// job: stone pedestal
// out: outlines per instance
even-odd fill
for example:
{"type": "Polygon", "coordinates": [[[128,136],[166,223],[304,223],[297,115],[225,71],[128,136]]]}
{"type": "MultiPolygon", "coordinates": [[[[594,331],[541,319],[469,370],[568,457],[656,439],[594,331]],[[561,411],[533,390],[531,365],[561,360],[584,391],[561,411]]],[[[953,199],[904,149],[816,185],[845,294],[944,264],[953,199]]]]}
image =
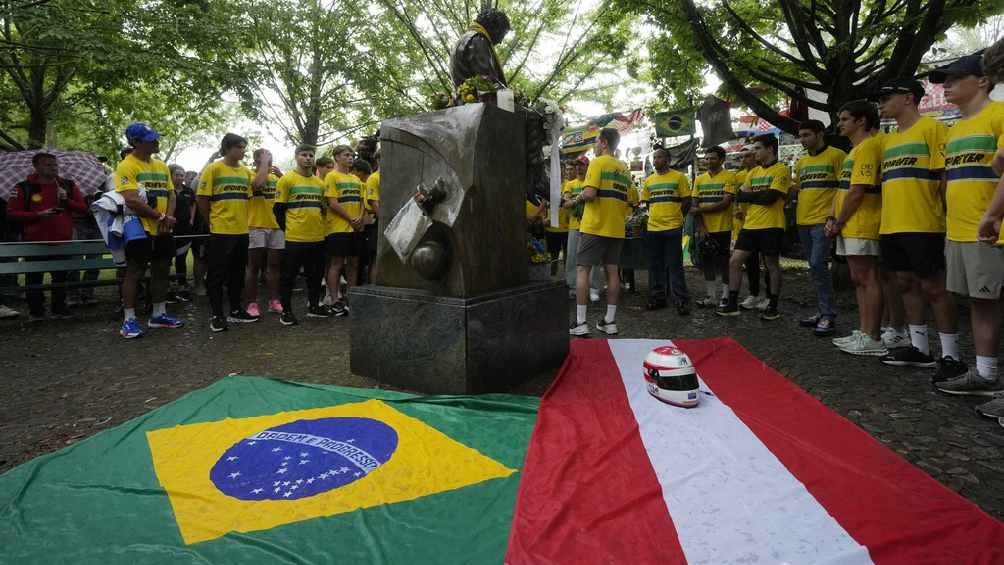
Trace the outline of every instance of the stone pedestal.
{"type": "Polygon", "coordinates": [[[402,387],[428,393],[461,394],[503,391],[544,371],[559,368],[568,352],[566,288],[562,282],[536,282],[470,298],[436,296],[421,290],[373,285],[352,288],[350,292],[352,326],[351,339],[351,369],[353,373],[402,387]]]}

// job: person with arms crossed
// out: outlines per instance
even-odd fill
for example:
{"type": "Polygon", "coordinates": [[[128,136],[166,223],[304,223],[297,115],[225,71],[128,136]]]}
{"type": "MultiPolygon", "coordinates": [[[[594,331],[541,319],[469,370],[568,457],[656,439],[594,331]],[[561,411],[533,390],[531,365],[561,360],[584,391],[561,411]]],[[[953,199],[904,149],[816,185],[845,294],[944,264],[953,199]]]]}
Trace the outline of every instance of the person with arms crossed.
{"type": "Polygon", "coordinates": [[[692,195],[693,204],[688,213],[698,218],[698,229],[704,239],[711,240],[711,244],[704,243],[700,248],[711,250],[706,254],[702,254],[701,261],[706,287],[706,298],[697,301],[698,305],[704,307],[717,307],[727,300],[728,295],[730,242],[733,225],[733,207],[736,191],[736,179],[733,173],[723,168],[726,152],[721,147],[715,146],[708,149],[705,159],[709,169],[696,178],[692,195]]]}

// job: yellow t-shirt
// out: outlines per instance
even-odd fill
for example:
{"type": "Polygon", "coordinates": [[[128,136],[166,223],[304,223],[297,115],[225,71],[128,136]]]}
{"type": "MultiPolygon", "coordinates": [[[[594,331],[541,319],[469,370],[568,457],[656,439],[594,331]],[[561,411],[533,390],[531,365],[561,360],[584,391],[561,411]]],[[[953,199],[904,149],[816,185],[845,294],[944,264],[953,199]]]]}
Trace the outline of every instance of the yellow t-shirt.
{"type": "Polygon", "coordinates": [[[681,228],[683,224],[683,219],[681,208],[684,199],[689,198],[691,194],[689,182],[685,174],[673,168],[663,174],[652,174],[643,181],[641,200],[648,202],[648,214],[647,231],[655,232],[681,228]]]}
{"type": "Polygon", "coordinates": [[[248,224],[249,228],[279,229],[273,211],[277,182],[279,178],[275,175],[270,173],[267,178],[265,186],[260,190],[253,190],[251,199],[248,203],[248,224]]]}
{"type": "MultiPolygon", "coordinates": [[[[745,184],[750,186],[754,192],[769,190],[776,190],[787,196],[791,181],[789,167],[784,163],[779,161],[766,168],[758,166],[749,171],[745,184]]],[[[750,203],[742,229],[749,230],[776,228],[785,228],[784,208],[785,198],[780,198],[769,205],[763,205],[750,203]]]]}
{"type": "MultiPolygon", "coordinates": [[[[362,203],[363,189],[361,181],[355,175],[343,173],[333,170],[327,174],[324,181],[325,185],[324,198],[336,198],[339,205],[351,218],[359,217],[362,212],[362,203]]],[[[350,233],[355,232],[349,222],[328,209],[326,216],[327,220],[327,234],[340,233],[350,233]]]]}
{"type": "MultiPolygon", "coordinates": [[[[116,192],[144,189],[148,203],[155,201],[153,208],[160,213],[167,213],[169,196],[174,190],[169,169],[165,163],[152,157],[149,162],[143,161],[130,154],[125,157],[116,168],[116,192]]],[[[140,217],[141,223],[148,234],[157,234],[157,220],[154,218],[140,217]]]]}
{"type": "Polygon", "coordinates": [[[882,174],[882,213],[880,234],[890,234],[908,232],[936,233],[945,231],[944,209],[940,192],[941,171],[945,166],[944,152],[946,135],[946,127],[939,121],[923,115],[913,126],[904,131],[884,134],[881,140],[883,151],[882,174]]]}
{"type": "Polygon", "coordinates": [[[380,172],[376,171],[370,175],[365,184],[365,192],[364,205],[367,212],[372,213],[374,210],[371,203],[380,201],[380,172]]]}
{"type": "Polygon", "coordinates": [[[880,226],[883,206],[882,197],[883,185],[881,181],[880,169],[882,160],[882,141],[875,137],[869,137],[854,147],[844,160],[841,172],[840,185],[834,200],[834,209],[838,217],[851,185],[867,185],[864,196],[858,208],[841,230],[841,236],[848,238],[869,239],[874,240],[879,239],[880,226]]]}
{"type": "Polygon", "coordinates": [[[253,175],[249,169],[241,164],[232,168],[220,160],[207,165],[200,174],[197,195],[210,197],[210,217],[209,222],[210,232],[215,234],[236,235],[248,233],[248,201],[252,194],[251,180],[253,175]]]}
{"type": "MultiPolygon", "coordinates": [[[[567,182],[565,185],[563,193],[569,199],[574,199],[580,194],[583,188],[582,181],[578,179],[574,179],[567,182]]],[[[574,208],[570,209],[567,209],[569,221],[568,228],[570,230],[579,230],[580,226],[580,219],[574,215],[574,208]]]]}
{"type": "Polygon", "coordinates": [[[987,209],[1000,177],[994,173],[991,163],[998,149],[1004,147],[1004,102],[991,102],[974,116],[961,120],[948,130],[946,151],[947,203],[947,239],[960,242],[977,242],[977,226],[987,209]]]}
{"type": "MultiPolygon", "coordinates": [[[[723,169],[713,176],[708,172],[699,175],[695,180],[692,197],[696,199],[699,206],[710,206],[722,201],[726,194],[736,195],[737,186],[735,174],[727,170],[723,169]]],[[[706,229],[710,233],[731,231],[733,226],[733,211],[730,207],[718,212],[701,214],[706,229]]]]}
{"type": "Polygon", "coordinates": [[[302,243],[319,242],[324,240],[326,226],[323,213],[324,182],[319,177],[313,176],[306,177],[295,171],[290,171],[283,175],[277,183],[275,202],[286,204],[286,224],[285,237],[287,241],[302,243]]]}
{"type": "Polygon", "coordinates": [[[604,154],[590,162],[585,179],[582,183],[583,187],[593,187],[597,189],[597,197],[585,203],[584,211],[579,228],[582,233],[615,238],[625,238],[625,222],[628,212],[628,203],[629,189],[632,185],[631,178],[626,166],[614,157],[604,154]]]}
{"type": "Polygon", "coordinates": [[[816,155],[804,155],[797,161],[795,169],[799,184],[798,199],[796,211],[796,221],[798,225],[810,225],[823,224],[832,211],[833,198],[839,185],[839,178],[846,152],[834,147],[827,147],[816,155]]]}

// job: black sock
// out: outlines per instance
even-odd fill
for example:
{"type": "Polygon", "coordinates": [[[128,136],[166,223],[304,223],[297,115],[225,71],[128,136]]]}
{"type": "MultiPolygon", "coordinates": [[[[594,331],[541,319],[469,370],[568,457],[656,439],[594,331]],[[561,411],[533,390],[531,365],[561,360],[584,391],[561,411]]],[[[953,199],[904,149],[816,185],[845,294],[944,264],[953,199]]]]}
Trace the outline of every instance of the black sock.
{"type": "Polygon", "coordinates": [[[730,290],[728,296],[728,309],[734,309],[738,308],[738,296],[739,292],[737,289],[736,291],[730,290]]]}
{"type": "Polygon", "coordinates": [[[779,298],[779,294],[770,294],[768,295],[769,303],[769,308],[776,309],[778,305],[779,298]]]}

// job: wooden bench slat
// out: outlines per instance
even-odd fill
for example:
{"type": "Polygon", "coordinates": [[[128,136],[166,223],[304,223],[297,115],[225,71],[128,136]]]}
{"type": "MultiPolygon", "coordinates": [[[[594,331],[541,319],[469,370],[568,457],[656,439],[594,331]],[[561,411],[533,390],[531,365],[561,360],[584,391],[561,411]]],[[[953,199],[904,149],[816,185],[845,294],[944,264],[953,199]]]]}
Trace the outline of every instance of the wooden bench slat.
{"type": "Polygon", "coordinates": [[[112,269],[117,268],[112,258],[90,259],[77,259],[46,260],[0,263],[0,275],[7,274],[20,274],[46,272],[81,271],[112,269]]]}
{"type": "Polygon", "coordinates": [[[14,243],[0,244],[0,258],[35,257],[67,255],[94,255],[111,253],[102,240],[89,240],[54,244],[38,243],[14,243]]]}

